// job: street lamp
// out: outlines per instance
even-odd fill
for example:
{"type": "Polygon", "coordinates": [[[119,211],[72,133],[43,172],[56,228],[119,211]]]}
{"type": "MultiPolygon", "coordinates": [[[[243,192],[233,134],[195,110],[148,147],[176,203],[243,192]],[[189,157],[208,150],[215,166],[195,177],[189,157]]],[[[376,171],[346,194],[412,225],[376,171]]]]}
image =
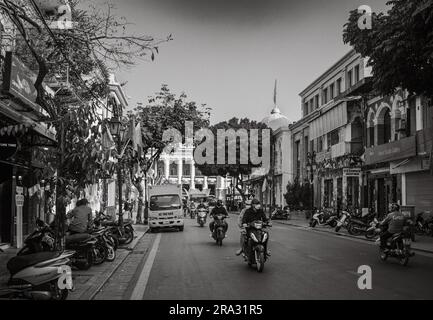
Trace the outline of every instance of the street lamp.
{"type": "Polygon", "coordinates": [[[314,171],[315,171],[317,167],[316,158],[316,152],[312,151],[314,152],[309,152],[307,155],[307,167],[309,168],[310,174],[311,194],[311,214],[313,214],[314,208],[314,171]]]}
{"type": "MultiPolygon", "coordinates": [[[[116,117],[114,117],[109,121],[108,125],[110,130],[111,135],[117,137],[118,149],[118,153],[121,154],[122,144],[121,129],[122,125],[121,121],[116,117]]],[[[120,166],[121,160],[119,156],[118,163],[117,173],[118,183],[118,187],[119,217],[119,225],[122,229],[123,227],[123,211],[122,204],[123,206],[122,199],[122,173],[121,164],[120,166]]]]}

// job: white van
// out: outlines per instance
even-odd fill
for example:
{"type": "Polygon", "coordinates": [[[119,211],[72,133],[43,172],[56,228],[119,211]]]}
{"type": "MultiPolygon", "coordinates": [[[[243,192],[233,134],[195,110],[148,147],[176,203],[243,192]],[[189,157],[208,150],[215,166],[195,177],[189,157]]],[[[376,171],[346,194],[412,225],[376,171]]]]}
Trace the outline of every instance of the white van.
{"type": "Polygon", "coordinates": [[[182,199],[182,185],[158,185],[149,187],[149,209],[148,213],[149,217],[149,223],[150,233],[157,229],[164,228],[176,228],[180,231],[184,231],[184,217],[182,199]]]}

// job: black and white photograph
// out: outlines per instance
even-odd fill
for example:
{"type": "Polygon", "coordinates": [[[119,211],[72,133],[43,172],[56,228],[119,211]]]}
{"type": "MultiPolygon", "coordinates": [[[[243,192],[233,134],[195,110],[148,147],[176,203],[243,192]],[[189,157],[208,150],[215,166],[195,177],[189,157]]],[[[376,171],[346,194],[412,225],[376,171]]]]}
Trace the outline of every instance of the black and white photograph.
{"type": "MultiPolygon", "coordinates": [[[[140,301],[143,310],[159,312],[157,319],[256,318],[275,312],[285,312],[284,302],[433,300],[433,0],[66,0],[0,0],[0,305],[17,300],[40,301],[90,301],[90,309],[96,301],[140,301]],[[267,304],[280,301],[276,310],[267,304]]],[[[337,307],[328,310],[322,305],[323,313],[346,314],[337,307]]]]}

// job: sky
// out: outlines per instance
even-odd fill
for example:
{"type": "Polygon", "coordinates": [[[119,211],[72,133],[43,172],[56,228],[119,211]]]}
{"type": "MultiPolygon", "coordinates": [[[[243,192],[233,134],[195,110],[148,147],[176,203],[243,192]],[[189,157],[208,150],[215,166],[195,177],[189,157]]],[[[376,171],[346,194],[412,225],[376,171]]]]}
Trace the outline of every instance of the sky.
{"type": "Polygon", "coordinates": [[[127,82],[125,90],[130,99],[130,106],[134,107],[139,102],[145,102],[161,88],[161,84],[167,84],[171,91],[177,94],[185,92],[189,99],[212,108],[212,124],[235,117],[241,118],[246,117],[259,121],[269,115],[273,107],[274,81],[278,79],[278,92],[277,103],[282,113],[292,121],[301,119],[301,100],[298,94],[351,49],[342,42],[342,31],[350,11],[362,5],[369,5],[374,12],[386,10],[386,0],[329,0],[325,1],[298,0],[123,0],[114,2],[117,8],[117,15],[126,17],[133,25],[129,30],[134,33],[163,38],[171,34],[175,40],[162,44],[154,62],[140,61],[131,69],[117,71],[119,82],[127,82]]]}

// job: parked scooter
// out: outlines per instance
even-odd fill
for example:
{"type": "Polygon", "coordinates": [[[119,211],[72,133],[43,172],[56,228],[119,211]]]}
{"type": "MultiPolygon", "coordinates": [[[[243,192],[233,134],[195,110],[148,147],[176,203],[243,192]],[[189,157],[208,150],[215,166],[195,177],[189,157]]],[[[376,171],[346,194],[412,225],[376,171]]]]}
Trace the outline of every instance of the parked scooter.
{"type": "Polygon", "coordinates": [[[123,228],[121,228],[118,221],[113,221],[103,213],[101,212],[99,213],[99,217],[101,220],[100,225],[106,227],[110,227],[111,233],[113,234],[117,237],[119,244],[129,244],[133,241],[134,237],[134,229],[132,225],[132,221],[130,220],[123,220],[123,228]]]}
{"type": "Polygon", "coordinates": [[[197,223],[201,226],[199,227],[204,227],[207,221],[208,210],[205,208],[200,208],[199,210],[198,208],[197,219],[197,223]]]}
{"type": "MultiPolygon", "coordinates": [[[[0,299],[16,299],[39,300],[66,300],[68,296],[69,290],[65,285],[64,289],[60,288],[59,282],[64,282],[59,278],[63,277],[64,271],[70,263],[70,259],[76,253],[72,251],[66,252],[42,252],[34,254],[25,255],[14,257],[8,262],[7,267],[11,276],[6,288],[0,288],[0,299]]],[[[71,277],[69,280],[72,281],[72,275],[68,275],[71,277]]]]}
{"type": "MultiPolygon", "coordinates": [[[[385,261],[389,258],[387,257],[392,257],[398,259],[400,264],[406,267],[411,257],[415,256],[415,254],[411,249],[411,231],[409,226],[405,226],[403,232],[396,234],[388,240],[387,245],[385,249],[380,248],[380,260],[385,261]]],[[[380,244],[380,238],[376,241],[380,244]]]]}
{"type": "Polygon", "coordinates": [[[283,210],[277,208],[272,212],[271,216],[271,220],[289,220],[291,219],[291,215],[290,211],[288,207],[287,207],[283,210]]]}
{"type": "Polygon", "coordinates": [[[36,225],[36,229],[25,239],[23,248],[16,254],[19,256],[28,255],[33,253],[54,251],[55,241],[53,232],[49,225],[43,221],[37,218],[36,225]]]}
{"type": "Polygon", "coordinates": [[[432,218],[428,219],[425,219],[424,216],[425,212],[422,212],[418,214],[416,218],[416,222],[414,227],[414,231],[416,235],[428,235],[433,236],[433,220],[432,218]]]}
{"type": "Polygon", "coordinates": [[[347,211],[342,211],[342,215],[340,217],[337,222],[337,225],[334,231],[339,232],[343,226],[344,227],[347,229],[348,225],[350,224],[351,214],[347,211]]]}
{"type": "Polygon", "coordinates": [[[222,242],[224,238],[225,240],[226,234],[225,230],[227,225],[225,221],[226,217],[223,215],[218,215],[214,216],[214,230],[212,235],[214,240],[216,240],[217,245],[222,246],[222,242]]]}
{"type": "Polygon", "coordinates": [[[370,224],[370,226],[367,230],[365,234],[365,237],[370,240],[379,237],[381,232],[380,226],[380,222],[379,222],[376,217],[370,224]]]}
{"type": "Polygon", "coordinates": [[[371,223],[375,217],[375,215],[373,214],[369,214],[364,217],[351,217],[350,222],[347,227],[349,234],[357,236],[357,235],[361,235],[366,233],[369,228],[371,223]]]}
{"type": "Polygon", "coordinates": [[[96,237],[91,235],[87,233],[79,234],[70,235],[66,236],[66,249],[73,250],[77,253],[72,257],[72,265],[76,267],[81,270],[87,270],[93,265],[98,265],[104,262],[106,257],[106,253],[105,249],[99,242],[96,237]]]}
{"type": "Polygon", "coordinates": [[[248,238],[246,248],[244,248],[244,257],[246,261],[250,267],[255,265],[258,272],[263,273],[264,265],[268,258],[266,251],[267,244],[269,240],[269,234],[265,228],[271,226],[270,224],[266,224],[261,221],[255,221],[249,224],[244,224],[243,227],[245,228],[249,227],[248,238]]]}
{"type": "Polygon", "coordinates": [[[92,230],[91,235],[96,237],[97,241],[98,239],[98,244],[99,244],[105,247],[105,261],[112,262],[115,260],[116,256],[115,243],[113,239],[109,236],[110,231],[106,228],[98,228],[100,229],[96,229],[92,230]]]}
{"type": "Polygon", "coordinates": [[[315,214],[313,216],[310,222],[310,227],[314,228],[319,225],[320,226],[324,226],[328,225],[334,228],[337,226],[337,221],[338,217],[335,215],[331,215],[325,214],[325,212],[318,210],[317,210],[315,214]]]}

